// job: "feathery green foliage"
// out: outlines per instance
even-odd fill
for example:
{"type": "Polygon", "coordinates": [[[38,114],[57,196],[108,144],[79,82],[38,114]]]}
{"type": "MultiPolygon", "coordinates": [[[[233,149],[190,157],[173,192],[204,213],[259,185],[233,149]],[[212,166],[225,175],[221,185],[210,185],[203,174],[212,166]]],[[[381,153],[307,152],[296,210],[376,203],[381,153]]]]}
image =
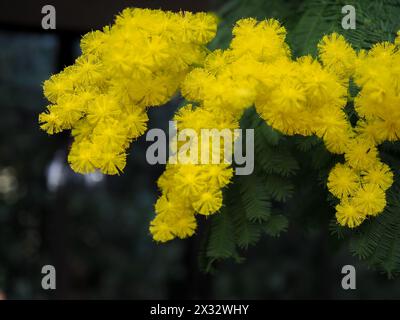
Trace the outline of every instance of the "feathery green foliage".
{"type": "Polygon", "coordinates": [[[295,55],[316,54],[317,44],[323,35],[335,32],[343,34],[348,41],[357,49],[368,48],[373,44],[384,40],[393,41],[395,33],[400,27],[400,0],[387,0],[369,1],[361,0],[349,2],[345,0],[308,0],[299,8],[298,15],[301,17],[295,27],[288,34],[288,38],[295,55]],[[344,6],[349,4],[354,6],[356,10],[356,29],[343,30],[341,23],[343,17],[342,10],[344,6]]]}

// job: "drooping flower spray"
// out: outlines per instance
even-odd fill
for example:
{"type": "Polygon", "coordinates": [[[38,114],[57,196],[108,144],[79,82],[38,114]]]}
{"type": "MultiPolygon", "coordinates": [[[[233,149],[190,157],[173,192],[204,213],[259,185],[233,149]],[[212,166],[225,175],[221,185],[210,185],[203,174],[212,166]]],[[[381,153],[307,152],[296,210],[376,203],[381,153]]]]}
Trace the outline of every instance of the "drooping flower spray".
{"type": "MultiPolygon", "coordinates": [[[[158,10],[126,9],[117,17],[114,25],[85,35],[81,42],[82,54],[74,64],[44,83],[44,93],[51,103],[39,118],[41,128],[51,134],[70,129],[74,139],[68,158],[72,168],[77,172],[86,173],[98,170],[106,174],[117,174],[123,170],[126,160],[126,150],[132,141],[146,131],[147,107],[163,105],[180,89],[183,95],[190,103],[176,112],[175,119],[179,130],[191,129],[199,135],[200,129],[237,129],[244,110],[253,105],[269,126],[287,135],[316,136],[323,140],[326,147],[332,153],[343,155],[343,163],[336,164],[330,172],[327,183],[328,190],[340,200],[335,210],[338,224],[352,228],[359,226],[367,217],[379,215],[386,207],[386,192],[393,182],[392,169],[380,160],[378,146],[385,141],[400,141],[400,32],[394,43],[379,43],[369,50],[355,51],[342,36],[336,33],[324,36],[318,43],[318,57],[305,56],[294,59],[285,41],[286,29],[273,19],[260,21],[250,18],[239,20],[233,28],[233,39],[228,49],[208,52],[205,46],[214,36],[216,31],[216,18],[211,14],[172,13],[158,10]],[[359,120],[354,126],[350,121],[344,108],[352,100],[359,120]],[[360,89],[356,97],[349,96],[350,80],[360,89]]],[[[196,215],[210,215],[218,212],[223,204],[222,189],[230,183],[234,171],[228,162],[199,164],[189,159],[186,163],[169,164],[157,183],[162,193],[155,206],[156,215],[149,228],[155,240],[165,242],[177,237],[183,238],[193,235],[196,229],[196,215]]],[[[200,139],[192,142],[202,147],[206,144],[200,139]]],[[[221,160],[226,156],[225,150],[221,150],[221,160]]],[[[175,141],[178,146],[183,141],[175,141]]]]}

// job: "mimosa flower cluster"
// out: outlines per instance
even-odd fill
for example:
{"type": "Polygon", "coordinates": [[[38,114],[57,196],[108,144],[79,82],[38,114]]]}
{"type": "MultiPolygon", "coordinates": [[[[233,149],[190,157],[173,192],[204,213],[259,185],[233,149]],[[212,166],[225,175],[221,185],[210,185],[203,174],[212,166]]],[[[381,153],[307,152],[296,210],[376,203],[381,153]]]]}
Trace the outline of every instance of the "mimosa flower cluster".
{"type": "Polygon", "coordinates": [[[377,145],[386,140],[393,141],[398,140],[400,127],[400,113],[397,107],[400,101],[399,81],[400,77],[399,67],[400,57],[398,49],[395,45],[388,43],[377,44],[369,51],[363,51],[356,53],[341,35],[335,33],[323,37],[318,46],[319,51],[318,60],[307,56],[294,60],[283,58],[258,76],[263,88],[259,93],[255,103],[257,111],[272,127],[288,135],[300,134],[306,136],[315,135],[321,138],[330,152],[344,155],[345,163],[336,165],[328,176],[328,190],[341,201],[336,207],[336,217],[339,224],[353,228],[360,225],[368,216],[375,216],[382,212],[386,205],[386,190],[393,184],[393,174],[388,166],[380,161],[377,145]],[[344,110],[349,100],[353,100],[349,93],[349,83],[352,78],[361,90],[355,99],[355,107],[359,120],[354,128],[344,110]]]}
{"type": "MultiPolygon", "coordinates": [[[[196,107],[188,105],[180,109],[174,117],[177,122],[178,130],[193,129],[199,134],[200,130],[206,128],[221,130],[239,128],[239,122],[244,110],[254,103],[259,85],[254,75],[258,70],[274,62],[282,56],[288,56],[288,49],[284,42],[285,31],[276,20],[269,20],[258,23],[252,19],[246,19],[238,22],[233,30],[234,37],[229,49],[224,51],[216,50],[208,55],[202,68],[197,68],[188,74],[182,86],[182,92],[187,100],[196,102],[196,107]]],[[[155,240],[163,242],[170,240],[176,237],[183,238],[190,236],[196,231],[196,214],[208,216],[219,211],[222,205],[222,190],[230,181],[234,170],[222,160],[222,164],[169,164],[158,182],[162,194],[155,206],[156,216],[151,223],[150,230],[155,240]]],[[[220,146],[220,159],[226,160],[226,154],[233,151],[224,149],[226,145],[221,141],[220,146]]],[[[198,142],[203,149],[208,145],[208,141],[202,141],[200,138],[198,142]]],[[[214,150],[209,150],[210,157],[214,150]]]]}
{"type": "Polygon", "coordinates": [[[117,174],[124,169],[126,162],[126,151],[132,141],[145,132],[148,120],[146,109],[151,106],[163,105],[177,92],[182,80],[194,65],[201,64],[206,55],[205,44],[214,37],[216,30],[216,19],[212,14],[200,13],[194,14],[187,12],[175,13],[144,9],[126,9],[116,17],[115,24],[102,30],[88,33],[81,40],[82,55],[76,60],[75,64],[64,69],[61,73],[54,75],[44,83],[44,93],[51,104],[39,117],[41,128],[51,134],[70,129],[74,138],[68,158],[69,163],[74,171],[81,173],[88,173],[98,170],[106,174],[117,174]]]}
{"type": "MultiPolygon", "coordinates": [[[[286,30],[274,19],[259,22],[251,18],[238,21],[233,30],[233,39],[229,49],[215,51],[206,58],[203,68],[194,69],[186,78],[181,91],[187,99],[198,104],[197,108],[183,108],[177,118],[188,119],[187,126],[203,127],[212,124],[219,128],[222,122],[227,128],[234,124],[227,119],[228,114],[235,121],[239,120],[244,109],[254,104],[261,117],[273,128],[289,135],[319,136],[331,153],[344,154],[345,163],[336,165],[329,174],[328,187],[331,193],[341,200],[336,207],[336,217],[339,224],[352,228],[358,226],[369,216],[374,216],[382,212],[386,205],[385,191],[393,184],[393,174],[388,166],[380,161],[377,146],[380,142],[398,140],[400,113],[395,111],[399,96],[399,63],[397,50],[394,44],[378,44],[368,52],[362,51],[358,53],[345,41],[344,37],[335,33],[323,37],[318,46],[319,54],[317,59],[307,56],[293,60],[285,40],[286,30]],[[353,127],[344,109],[349,101],[354,99],[349,96],[349,84],[352,78],[361,89],[355,100],[355,107],[359,117],[357,125],[353,127]],[[375,65],[380,65],[380,70],[376,72],[375,65]]],[[[170,166],[159,181],[163,194],[156,206],[156,217],[153,221],[150,229],[155,240],[162,241],[193,234],[196,220],[191,219],[190,232],[182,233],[176,230],[176,209],[167,214],[163,207],[167,204],[174,207],[176,201],[185,207],[191,218],[195,213],[206,214],[215,213],[220,207],[220,194],[206,197],[212,203],[219,203],[203,213],[194,207],[201,195],[195,191],[185,194],[163,182],[172,180],[174,185],[181,184],[174,178],[186,179],[199,188],[206,185],[202,174],[197,175],[188,169],[185,178],[176,166],[170,166]]],[[[206,172],[209,166],[197,165],[197,170],[206,172]]],[[[215,186],[221,189],[225,184],[215,186]]]]}
{"type": "Polygon", "coordinates": [[[368,216],[375,216],[382,212],[386,205],[386,190],[393,184],[393,174],[389,166],[380,161],[377,146],[384,141],[399,141],[400,119],[400,111],[398,107],[400,100],[400,55],[396,45],[388,43],[377,44],[370,50],[356,53],[342,36],[335,33],[323,37],[318,46],[319,52],[319,61],[308,57],[301,57],[295,61],[283,59],[267,71],[267,77],[263,76],[259,78],[265,87],[257,98],[256,107],[261,116],[274,128],[288,134],[315,135],[323,139],[328,150],[337,154],[344,154],[345,163],[336,165],[331,171],[328,178],[328,189],[335,196],[341,200],[336,207],[336,217],[339,224],[353,228],[360,225],[368,216]],[[354,128],[343,109],[353,97],[349,96],[349,83],[352,78],[360,89],[354,104],[359,120],[354,128]]]}
{"type": "MultiPolygon", "coordinates": [[[[368,216],[375,216],[383,211],[386,205],[386,198],[385,191],[393,184],[393,174],[389,166],[380,161],[377,146],[385,141],[398,141],[400,137],[400,66],[399,35],[394,44],[387,42],[376,44],[368,51],[359,51],[351,75],[360,90],[359,94],[355,98],[354,105],[359,117],[358,121],[353,131],[352,137],[345,146],[345,164],[339,164],[331,171],[328,181],[328,189],[341,200],[340,204],[336,207],[337,211],[336,215],[339,223],[351,227],[359,226],[368,216]]],[[[341,60],[346,60],[345,55],[341,60]]],[[[341,56],[339,51],[337,57],[341,56]]]]}
{"type": "MultiPolygon", "coordinates": [[[[329,174],[327,185],[330,192],[340,200],[335,210],[338,224],[352,228],[359,226],[367,217],[379,215],[386,207],[386,192],[393,182],[393,171],[379,159],[378,145],[385,141],[398,141],[400,136],[400,32],[394,43],[378,43],[370,49],[357,52],[337,33],[325,36],[318,43],[318,57],[304,56],[293,60],[289,46],[285,43],[286,29],[273,19],[259,21],[249,18],[239,20],[233,28],[233,39],[228,49],[206,53],[205,45],[214,37],[216,30],[216,18],[210,14],[173,13],[157,10],[127,9],[118,16],[114,25],[88,34],[81,41],[82,54],[74,64],[44,83],[44,92],[51,104],[39,118],[42,128],[51,134],[70,129],[74,138],[68,159],[73,169],[81,173],[88,173],[98,169],[107,174],[116,174],[123,170],[126,160],[126,150],[132,140],[143,134],[146,129],[148,107],[161,105],[168,101],[179,88],[189,103],[174,115],[178,131],[191,128],[199,137],[201,129],[237,129],[244,110],[254,104],[261,117],[273,128],[287,135],[317,136],[323,140],[326,147],[332,153],[343,155],[344,162],[336,164],[329,174]],[[353,102],[359,120],[353,126],[344,109],[353,102]],[[351,81],[360,89],[356,97],[351,97],[349,88],[351,81]]],[[[222,141],[220,150],[208,150],[211,158],[216,151],[223,160],[218,164],[199,164],[186,156],[186,163],[170,163],[157,183],[162,193],[155,206],[156,215],[149,227],[154,240],[162,242],[193,235],[196,229],[196,215],[208,216],[219,211],[223,203],[222,191],[231,181],[234,171],[226,157],[228,153],[222,141]]],[[[200,139],[189,143],[197,143],[200,147],[192,150],[202,150],[210,144],[200,139]]],[[[187,142],[178,139],[173,143],[179,147],[187,142]]]]}

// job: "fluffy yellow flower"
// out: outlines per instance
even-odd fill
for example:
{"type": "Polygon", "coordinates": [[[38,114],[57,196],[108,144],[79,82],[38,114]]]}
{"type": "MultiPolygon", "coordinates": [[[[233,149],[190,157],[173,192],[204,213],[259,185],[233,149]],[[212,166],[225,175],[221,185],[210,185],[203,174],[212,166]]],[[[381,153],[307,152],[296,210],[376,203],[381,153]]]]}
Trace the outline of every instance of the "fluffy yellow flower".
{"type": "Polygon", "coordinates": [[[336,218],[338,222],[341,226],[346,226],[350,228],[354,228],[360,225],[365,219],[365,215],[350,201],[346,199],[336,206],[336,218]]]}
{"type": "Polygon", "coordinates": [[[206,185],[206,181],[201,173],[201,167],[197,165],[179,165],[179,168],[174,178],[176,182],[176,186],[177,190],[183,197],[188,196],[198,195],[202,193],[208,186],[206,185]]]}
{"type": "Polygon", "coordinates": [[[348,44],[343,36],[336,33],[332,33],[332,34],[324,36],[318,45],[319,57],[324,65],[335,73],[347,78],[353,73],[356,54],[353,48],[348,44]]]}
{"type": "Polygon", "coordinates": [[[374,166],[372,167],[367,170],[362,172],[363,175],[362,180],[363,178],[363,183],[369,184],[373,184],[377,185],[384,191],[385,191],[390,188],[393,183],[393,176],[394,176],[389,166],[383,163],[379,162],[374,166]]]}
{"type": "Polygon", "coordinates": [[[55,110],[54,106],[48,106],[46,111],[40,114],[39,117],[40,128],[51,134],[57,133],[62,131],[63,129],[63,121],[60,115],[55,110]]]}
{"type": "Polygon", "coordinates": [[[346,146],[345,158],[349,165],[354,168],[361,170],[365,170],[373,166],[378,161],[378,157],[377,148],[369,143],[365,140],[356,138],[351,140],[346,146]]]}
{"type": "Polygon", "coordinates": [[[346,165],[339,163],[331,170],[329,174],[327,186],[330,192],[338,198],[342,199],[351,195],[360,187],[360,178],[358,174],[353,169],[346,165]]]}
{"type": "Polygon", "coordinates": [[[96,167],[96,168],[100,169],[103,173],[111,175],[119,174],[124,168],[126,164],[126,153],[120,150],[111,149],[107,146],[103,146],[97,148],[93,163],[96,167]]]}
{"type": "Polygon", "coordinates": [[[68,161],[74,171],[84,174],[93,172],[95,169],[94,162],[94,158],[96,154],[95,146],[89,140],[85,139],[84,140],[76,141],[72,144],[68,157],[68,161]]]}
{"type": "Polygon", "coordinates": [[[335,153],[341,154],[345,152],[346,146],[350,141],[353,135],[352,128],[350,124],[347,119],[346,114],[341,110],[322,110],[318,116],[319,120],[314,126],[315,127],[314,131],[317,136],[323,139],[327,148],[330,152],[335,153]]]}
{"type": "Polygon", "coordinates": [[[205,179],[212,185],[219,186],[217,187],[222,188],[229,184],[233,176],[233,169],[226,164],[215,164],[208,166],[207,170],[204,174],[205,179]]]}
{"type": "Polygon", "coordinates": [[[361,187],[355,194],[353,200],[354,204],[363,214],[368,215],[372,215],[374,216],[382,212],[386,205],[386,199],[385,192],[375,184],[366,184],[361,187]]]}
{"type": "Polygon", "coordinates": [[[182,239],[185,238],[192,236],[194,234],[197,227],[197,223],[195,218],[194,215],[179,215],[175,220],[175,222],[172,229],[173,233],[178,237],[182,239]]]}
{"type": "Polygon", "coordinates": [[[198,200],[193,203],[193,206],[196,211],[197,212],[203,215],[209,215],[216,212],[217,211],[221,208],[222,204],[222,192],[220,191],[207,190],[200,194],[198,200]]]}
{"type": "Polygon", "coordinates": [[[161,242],[166,242],[173,239],[174,237],[171,226],[169,225],[159,217],[154,218],[156,219],[151,221],[149,230],[153,236],[153,240],[161,242]]]}

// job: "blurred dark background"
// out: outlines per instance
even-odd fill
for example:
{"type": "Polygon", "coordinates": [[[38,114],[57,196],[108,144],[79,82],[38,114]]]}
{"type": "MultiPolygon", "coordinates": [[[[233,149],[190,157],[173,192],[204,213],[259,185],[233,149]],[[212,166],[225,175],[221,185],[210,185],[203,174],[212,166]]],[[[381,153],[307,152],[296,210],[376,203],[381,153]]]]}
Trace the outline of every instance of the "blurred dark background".
{"type": "MultiPolygon", "coordinates": [[[[329,234],[328,225],[322,230],[304,230],[302,226],[290,225],[289,230],[279,238],[265,238],[255,247],[245,253],[246,259],[241,265],[230,262],[222,263],[214,275],[201,273],[197,259],[201,234],[184,241],[176,240],[162,246],[153,242],[148,232],[148,224],[153,215],[153,204],[157,196],[156,180],[163,170],[163,166],[151,166],[145,162],[146,141],[143,137],[132,146],[124,175],[109,177],[98,174],[83,176],[73,173],[65,160],[70,140],[68,133],[49,136],[38,128],[37,117],[46,105],[41,88],[42,82],[74,61],[79,54],[79,39],[84,33],[111,23],[115,15],[127,6],[197,11],[201,10],[223,12],[230,10],[226,1],[153,0],[149,1],[95,0],[65,1],[1,0],[0,5],[0,279],[0,297],[11,299],[93,298],[122,299],[181,298],[245,298],[249,299],[334,298],[400,298],[399,282],[366,268],[347,253],[346,246],[339,247],[329,234]],[[341,267],[351,263],[357,267],[357,290],[344,291],[341,287],[341,267]],[[41,30],[41,7],[46,4],[53,4],[57,11],[57,30],[41,30]],[[46,291],[41,288],[41,267],[47,264],[54,265],[57,271],[57,289],[46,291]]],[[[182,99],[176,98],[166,106],[150,111],[150,127],[164,128],[182,99]]],[[[257,12],[261,17],[265,14],[254,6],[267,1],[229,1],[238,8],[234,19],[257,12]]],[[[277,16],[290,26],[290,15],[294,14],[303,1],[280,1],[286,5],[289,13],[285,18],[277,12],[277,16]]],[[[222,28],[230,28],[233,23],[225,21],[222,28]]],[[[272,5],[267,16],[276,16],[272,5]]]]}

